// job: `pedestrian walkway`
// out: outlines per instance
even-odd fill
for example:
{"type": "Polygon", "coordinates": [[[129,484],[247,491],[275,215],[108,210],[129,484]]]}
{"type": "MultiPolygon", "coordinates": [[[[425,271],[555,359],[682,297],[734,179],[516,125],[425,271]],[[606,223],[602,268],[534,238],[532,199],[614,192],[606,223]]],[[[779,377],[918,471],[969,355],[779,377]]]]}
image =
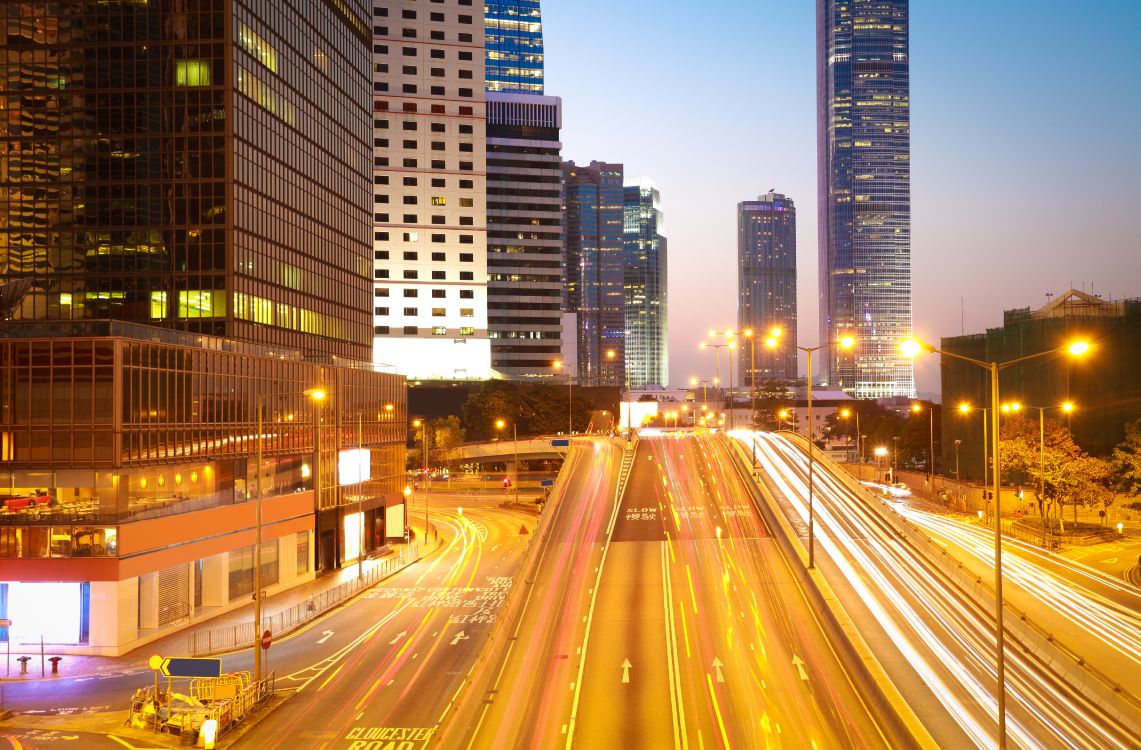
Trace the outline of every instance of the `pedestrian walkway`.
{"type": "MultiPolygon", "coordinates": [[[[41,673],[40,656],[36,653],[28,663],[28,674],[21,676],[16,654],[12,655],[9,672],[0,671],[0,681],[37,680],[64,680],[86,677],[106,676],[148,669],[148,660],[153,655],[173,656],[190,655],[188,645],[197,635],[253,623],[253,601],[247,605],[199,622],[117,657],[65,655],[59,665],[59,674],[52,674],[47,658],[54,654],[45,651],[45,667],[41,673]]],[[[270,620],[281,613],[298,609],[308,610],[308,602],[313,601],[316,615],[345,599],[334,600],[322,609],[321,602],[328,599],[327,594],[342,586],[356,581],[358,577],[358,564],[353,562],[344,567],[266,598],[263,603],[263,621],[270,620]]],[[[395,572],[389,561],[399,557],[406,548],[404,543],[390,545],[388,555],[362,561],[361,569],[366,577],[387,564],[395,572]]],[[[437,549],[437,540],[432,539],[420,554],[425,555],[437,549]]],[[[413,542],[410,553],[420,545],[413,542]]],[[[417,558],[407,558],[412,563],[417,558]]]]}

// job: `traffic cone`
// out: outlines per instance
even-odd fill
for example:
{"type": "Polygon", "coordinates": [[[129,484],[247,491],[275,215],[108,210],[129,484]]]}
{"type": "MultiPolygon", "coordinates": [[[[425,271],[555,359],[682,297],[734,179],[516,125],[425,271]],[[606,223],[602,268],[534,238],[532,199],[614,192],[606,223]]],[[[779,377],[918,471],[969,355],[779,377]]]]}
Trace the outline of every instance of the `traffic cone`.
{"type": "Polygon", "coordinates": [[[519,533],[521,535],[526,535],[529,533],[525,525],[521,525],[519,533]]]}

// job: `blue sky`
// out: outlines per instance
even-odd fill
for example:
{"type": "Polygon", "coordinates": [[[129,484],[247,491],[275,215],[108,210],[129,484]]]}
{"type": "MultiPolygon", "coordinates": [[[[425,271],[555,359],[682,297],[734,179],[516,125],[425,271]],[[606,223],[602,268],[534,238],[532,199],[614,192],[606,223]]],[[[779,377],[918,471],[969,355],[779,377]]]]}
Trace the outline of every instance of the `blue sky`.
{"type": "MultiPolygon", "coordinates": [[[[912,248],[915,330],[930,339],[967,332],[1001,324],[1002,309],[1038,305],[1073,285],[1108,297],[1141,296],[1141,58],[1136,34],[1141,25],[1141,2],[1105,0],[1080,4],[1055,0],[922,0],[911,4],[912,248]]],[[[707,327],[732,325],[735,319],[735,205],[773,188],[797,202],[800,345],[818,344],[816,234],[815,2],[762,0],[696,4],[671,0],[550,0],[543,5],[548,94],[564,98],[564,159],[623,161],[629,174],[650,176],[662,191],[669,242],[671,381],[713,372],[712,357],[696,348],[707,327]]],[[[937,360],[930,358],[916,368],[920,392],[938,391],[937,360]]]]}

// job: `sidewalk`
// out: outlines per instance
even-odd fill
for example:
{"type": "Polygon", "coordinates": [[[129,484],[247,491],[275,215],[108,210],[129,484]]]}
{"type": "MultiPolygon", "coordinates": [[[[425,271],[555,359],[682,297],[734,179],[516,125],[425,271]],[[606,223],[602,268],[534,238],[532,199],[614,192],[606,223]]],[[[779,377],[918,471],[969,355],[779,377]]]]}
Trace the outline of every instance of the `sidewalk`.
{"type": "MultiPolygon", "coordinates": [[[[0,682],[67,680],[121,674],[149,668],[148,661],[152,655],[173,656],[189,655],[189,644],[193,635],[253,622],[253,601],[246,605],[184,628],[118,657],[66,655],[60,665],[60,674],[51,674],[50,664],[46,664],[45,675],[41,677],[40,658],[36,653],[28,664],[28,675],[20,675],[15,653],[11,658],[11,675],[6,677],[0,673],[0,682]]],[[[270,619],[280,613],[308,602],[311,597],[316,601],[323,594],[343,584],[355,581],[359,575],[356,561],[347,566],[266,598],[263,603],[263,620],[270,619]]],[[[406,546],[403,542],[391,545],[391,554],[362,561],[365,575],[398,556],[406,546]]],[[[421,550],[421,557],[436,549],[436,540],[432,539],[427,547],[421,550]]],[[[324,609],[333,609],[341,603],[337,601],[324,609]]],[[[49,650],[45,650],[45,659],[53,655],[49,650]]]]}

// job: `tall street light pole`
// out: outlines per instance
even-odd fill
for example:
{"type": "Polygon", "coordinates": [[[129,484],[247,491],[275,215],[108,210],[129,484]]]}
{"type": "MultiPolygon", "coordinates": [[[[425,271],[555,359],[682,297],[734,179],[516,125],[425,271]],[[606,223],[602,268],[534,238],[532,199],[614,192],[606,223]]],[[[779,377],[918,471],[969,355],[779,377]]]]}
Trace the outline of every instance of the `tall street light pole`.
{"type": "MultiPolygon", "coordinates": [[[[569,367],[566,371],[568,391],[568,436],[573,433],[573,379],[569,367]]],[[[561,360],[557,360],[552,363],[555,370],[562,369],[565,365],[561,360]]]]}
{"type": "MultiPolygon", "coordinates": [[[[1030,407],[1038,410],[1039,414],[1040,442],[1040,451],[1039,460],[1040,464],[1039,495],[1040,498],[1044,496],[1044,487],[1045,477],[1044,472],[1045,462],[1044,417],[1045,410],[1054,409],[1060,409],[1069,416],[1075,408],[1074,402],[1067,401],[1059,405],[1053,406],[1038,406],[1030,407]]],[[[1047,546],[1047,529],[1046,520],[1043,516],[1042,522],[1043,528],[1042,543],[1043,547],[1047,546]]]]}
{"type": "Polygon", "coordinates": [[[959,438],[954,441],[955,451],[955,472],[956,482],[960,482],[959,459],[959,449],[962,442],[959,438]]]}
{"type": "MultiPolygon", "coordinates": [[[[718,389],[720,393],[721,408],[725,409],[725,403],[722,389],[720,389],[720,367],[719,360],[720,349],[729,346],[725,343],[721,344],[716,344],[702,341],[699,346],[702,350],[711,349],[715,352],[715,374],[714,383],[718,385],[718,389]]],[[[710,331],[710,335],[715,335],[716,331],[710,331]]],[[[733,385],[730,381],[730,387],[733,385]]]]}
{"type": "Polygon", "coordinates": [[[863,461],[861,446],[861,440],[859,420],[859,412],[854,409],[842,408],[839,415],[846,420],[854,416],[855,421],[857,450],[858,463],[862,465],[863,461]]]}
{"type": "MultiPolygon", "coordinates": [[[[262,624],[262,559],[261,555],[262,539],[262,474],[264,450],[264,407],[265,393],[258,392],[256,406],[257,416],[257,448],[255,482],[255,534],[254,557],[254,606],[253,627],[254,681],[262,680],[261,628],[262,624]]],[[[304,395],[316,402],[322,401],[328,395],[323,389],[315,388],[299,392],[280,393],[270,394],[276,397],[304,395]]]]}
{"type": "Polygon", "coordinates": [[[988,362],[941,350],[917,339],[908,339],[901,342],[900,349],[907,356],[914,358],[924,351],[938,354],[977,366],[989,372],[991,383],[991,412],[993,471],[995,558],[995,585],[996,607],[995,627],[996,649],[996,683],[998,726],[997,746],[1001,750],[1006,749],[1006,710],[1002,575],[1002,540],[1000,487],[1000,408],[1000,370],[1041,357],[1065,353],[1077,357],[1085,355],[1091,349],[1087,341],[1076,341],[1068,345],[1003,362],[992,361],[988,362]]]}
{"type": "MultiPolygon", "coordinates": [[[[934,409],[929,406],[927,410],[929,415],[929,442],[928,467],[928,491],[933,490],[933,417],[934,409]]],[[[919,413],[924,409],[920,403],[914,403],[911,407],[912,413],[919,413]]]]}
{"type": "Polygon", "coordinates": [[[425,521],[424,542],[426,547],[429,530],[429,525],[428,502],[429,496],[427,484],[428,484],[428,424],[426,419],[414,419],[411,426],[421,429],[422,448],[423,460],[423,467],[421,476],[422,490],[424,501],[424,515],[425,521]]]}

